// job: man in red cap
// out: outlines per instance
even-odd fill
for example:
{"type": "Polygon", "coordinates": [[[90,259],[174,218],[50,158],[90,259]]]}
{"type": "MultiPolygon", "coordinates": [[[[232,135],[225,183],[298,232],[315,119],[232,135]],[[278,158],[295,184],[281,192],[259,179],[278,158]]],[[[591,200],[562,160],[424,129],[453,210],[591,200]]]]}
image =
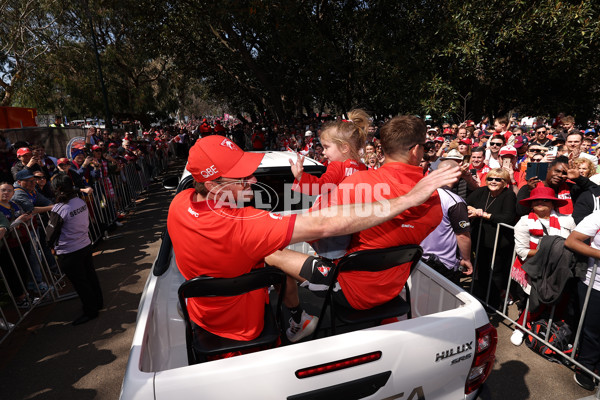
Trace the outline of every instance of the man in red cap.
{"type": "MultiPolygon", "coordinates": [[[[361,231],[387,221],[408,209],[427,201],[437,187],[453,183],[459,174],[458,169],[445,169],[428,175],[402,196],[372,204],[370,208],[362,204],[333,207],[314,212],[282,216],[250,207],[237,208],[235,198],[251,199],[250,185],[257,181],[253,175],[265,154],[259,153],[246,153],[230,140],[222,136],[214,135],[198,140],[190,150],[187,168],[195,180],[194,188],[182,191],[174,198],[170,206],[167,223],[179,269],[187,280],[202,274],[215,277],[234,277],[247,273],[253,269],[263,267],[265,257],[290,244],[361,231]],[[365,213],[366,207],[372,211],[365,213]]],[[[188,304],[190,318],[201,327],[219,336],[237,340],[252,340],[260,334],[263,328],[264,306],[268,292],[260,290],[229,298],[191,298],[188,304]]],[[[316,318],[304,314],[300,326],[304,335],[294,335],[292,339],[298,340],[312,332],[316,326],[316,318]]],[[[303,281],[310,277],[300,276],[300,264],[292,273],[293,277],[303,281]]],[[[312,273],[326,275],[327,271],[312,270],[312,273]]]]}
{"type": "Polygon", "coordinates": [[[11,173],[16,181],[16,174],[25,168],[32,172],[35,171],[43,171],[40,164],[41,160],[37,157],[35,157],[32,151],[29,147],[22,147],[17,150],[17,156],[18,160],[11,168],[11,173]]]}

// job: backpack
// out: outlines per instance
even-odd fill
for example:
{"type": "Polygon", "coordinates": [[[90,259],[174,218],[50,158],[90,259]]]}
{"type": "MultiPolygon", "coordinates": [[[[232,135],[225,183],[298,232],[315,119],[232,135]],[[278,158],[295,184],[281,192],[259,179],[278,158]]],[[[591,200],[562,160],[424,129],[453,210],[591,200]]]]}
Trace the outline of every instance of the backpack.
{"type": "MultiPolygon", "coordinates": [[[[561,351],[566,354],[571,354],[573,349],[570,343],[572,332],[568,324],[563,321],[557,321],[552,323],[550,330],[550,334],[548,337],[548,342],[561,351]]],[[[533,351],[548,360],[553,362],[562,363],[566,365],[570,364],[566,358],[561,356],[540,340],[528,334],[525,339],[526,345],[533,351]]],[[[531,323],[530,329],[533,333],[544,339],[548,328],[548,320],[542,319],[531,323]]]]}
{"type": "MultiPolygon", "coordinates": [[[[49,220],[47,225],[45,229],[46,240],[50,248],[54,248],[57,244],[61,234],[62,227],[64,223],[64,219],[58,213],[54,211],[49,211],[49,220]]],[[[61,206],[57,211],[60,210],[61,206]]]]}

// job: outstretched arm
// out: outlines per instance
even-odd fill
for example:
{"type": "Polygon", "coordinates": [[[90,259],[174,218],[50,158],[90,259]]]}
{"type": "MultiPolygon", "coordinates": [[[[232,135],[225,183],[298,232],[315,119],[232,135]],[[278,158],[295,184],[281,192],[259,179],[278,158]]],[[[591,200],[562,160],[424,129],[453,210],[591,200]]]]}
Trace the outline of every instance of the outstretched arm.
{"type": "Polygon", "coordinates": [[[387,200],[365,204],[361,203],[343,205],[331,207],[299,215],[296,220],[290,244],[333,236],[349,234],[364,230],[390,220],[410,208],[415,207],[427,201],[438,188],[455,183],[461,174],[459,167],[442,167],[422,179],[405,195],[387,200]]]}

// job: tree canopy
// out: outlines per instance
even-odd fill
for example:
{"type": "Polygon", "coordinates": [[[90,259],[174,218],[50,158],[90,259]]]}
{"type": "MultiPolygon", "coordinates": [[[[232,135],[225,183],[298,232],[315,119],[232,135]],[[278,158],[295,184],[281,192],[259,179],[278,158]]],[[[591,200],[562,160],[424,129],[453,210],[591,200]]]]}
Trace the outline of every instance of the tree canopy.
{"type": "Polygon", "coordinates": [[[34,106],[43,111],[75,116],[104,114],[92,35],[94,31],[111,110],[115,115],[130,116],[143,120],[179,112],[186,114],[208,113],[218,105],[234,112],[242,111],[283,120],[304,113],[321,112],[342,113],[359,106],[379,115],[402,113],[458,116],[501,115],[515,110],[539,116],[563,111],[584,119],[599,112],[600,2],[539,0],[390,1],[244,0],[203,1],[185,0],[0,0],[0,105],[34,106]]]}

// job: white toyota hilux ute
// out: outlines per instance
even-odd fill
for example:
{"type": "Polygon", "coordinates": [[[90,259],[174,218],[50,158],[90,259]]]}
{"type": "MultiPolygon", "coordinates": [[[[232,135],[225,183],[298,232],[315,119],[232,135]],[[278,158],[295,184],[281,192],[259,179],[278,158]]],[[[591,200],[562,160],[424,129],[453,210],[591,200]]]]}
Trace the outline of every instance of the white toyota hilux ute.
{"type": "MultiPolygon", "coordinates": [[[[473,399],[493,368],[497,338],[495,328],[490,324],[485,310],[475,298],[421,262],[417,266],[409,278],[412,318],[370,328],[343,333],[229,358],[192,365],[188,364],[184,322],[178,303],[177,291],[184,279],[178,270],[169,240],[164,240],[141,297],[136,328],[121,391],[121,400],[244,399],[412,399],[473,399]]],[[[273,188],[262,196],[271,199],[288,195],[282,192],[284,184],[293,182],[288,160],[297,157],[293,152],[267,152],[255,175],[263,188],[273,188]]],[[[319,163],[306,158],[305,172],[322,173],[324,169],[319,163]]],[[[191,177],[186,170],[178,185],[178,191],[193,186],[191,177]]],[[[305,242],[288,246],[294,250],[310,253],[312,249],[305,242]]],[[[298,210],[307,207],[301,200],[298,210]]],[[[284,212],[297,212],[297,210],[276,210],[284,212]]],[[[199,257],[203,257],[199,243],[199,257]]]]}

